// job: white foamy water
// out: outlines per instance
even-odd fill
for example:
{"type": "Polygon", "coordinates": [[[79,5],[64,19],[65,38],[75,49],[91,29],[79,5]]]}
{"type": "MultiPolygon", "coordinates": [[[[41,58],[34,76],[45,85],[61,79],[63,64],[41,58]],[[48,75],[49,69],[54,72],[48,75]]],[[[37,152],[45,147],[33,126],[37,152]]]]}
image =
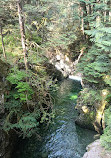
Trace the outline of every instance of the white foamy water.
{"type": "Polygon", "coordinates": [[[82,78],[79,76],[77,76],[69,75],[69,79],[80,81],[82,81],[82,78]]]}

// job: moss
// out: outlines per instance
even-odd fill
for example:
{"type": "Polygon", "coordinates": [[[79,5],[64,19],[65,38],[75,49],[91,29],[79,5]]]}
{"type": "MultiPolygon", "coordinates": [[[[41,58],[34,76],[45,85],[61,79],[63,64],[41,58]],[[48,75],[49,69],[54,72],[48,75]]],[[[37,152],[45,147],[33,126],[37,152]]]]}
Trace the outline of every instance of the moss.
{"type": "Polygon", "coordinates": [[[95,115],[94,111],[91,111],[91,112],[84,114],[85,119],[88,124],[90,124],[94,122],[95,120],[95,115]]]}

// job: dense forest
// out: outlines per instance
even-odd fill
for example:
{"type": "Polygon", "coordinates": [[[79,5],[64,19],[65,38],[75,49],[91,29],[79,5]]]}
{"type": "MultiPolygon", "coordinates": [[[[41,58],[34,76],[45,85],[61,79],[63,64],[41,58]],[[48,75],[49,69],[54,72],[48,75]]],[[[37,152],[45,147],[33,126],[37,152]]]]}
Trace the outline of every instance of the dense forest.
{"type": "MultiPolygon", "coordinates": [[[[82,89],[78,96],[76,108],[79,112],[79,115],[75,122],[82,127],[97,131],[100,135],[101,144],[107,149],[111,149],[111,109],[110,105],[111,101],[111,44],[111,0],[32,0],[0,0],[0,68],[1,66],[0,75],[0,121],[1,128],[0,134],[3,132],[7,135],[11,135],[15,133],[22,138],[28,138],[35,135],[39,138],[40,137],[39,130],[39,125],[44,124],[47,128],[55,116],[55,111],[53,107],[55,101],[50,92],[56,93],[58,86],[58,82],[62,80],[70,75],[74,75],[80,73],[82,76],[82,89]],[[61,54],[69,65],[64,68],[61,56],[61,54]],[[60,60],[61,68],[58,68],[55,60],[60,60]]],[[[0,142],[2,140],[0,135],[0,142]]]]}

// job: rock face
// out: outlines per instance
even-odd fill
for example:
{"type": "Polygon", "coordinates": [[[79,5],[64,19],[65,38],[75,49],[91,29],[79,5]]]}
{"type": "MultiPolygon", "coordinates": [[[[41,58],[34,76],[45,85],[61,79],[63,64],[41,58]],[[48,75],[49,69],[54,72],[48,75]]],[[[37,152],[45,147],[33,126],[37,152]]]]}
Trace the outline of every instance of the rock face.
{"type": "Polygon", "coordinates": [[[0,158],[10,158],[11,151],[13,142],[13,139],[11,138],[15,138],[13,134],[12,133],[8,134],[5,133],[2,129],[3,123],[4,125],[3,118],[5,114],[4,103],[4,94],[6,91],[7,82],[6,82],[5,78],[7,74],[9,69],[9,65],[4,63],[4,62],[0,60],[0,69],[1,67],[0,72],[0,128],[1,126],[0,131],[0,158]]]}
{"type": "Polygon", "coordinates": [[[76,106],[77,111],[78,109],[79,114],[75,122],[79,125],[84,128],[89,128],[87,129],[95,130],[99,133],[102,134],[104,127],[105,127],[104,122],[104,111],[107,101],[106,103],[105,98],[108,93],[108,91],[106,89],[99,91],[92,90],[91,88],[84,88],[81,92],[79,96],[78,97],[77,105],[76,106]]]}
{"type": "Polygon", "coordinates": [[[69,76],[70,75],[72,75],[75,71],[75,66],[73,61],[71,61],[71,60],[66,54],[62,52],[62,54],[59,50],[55,52],[53,51],[49,51],[47,54],[48,59],[49,57],[50,64],[54,65],[56,69],[60,71],[63,75],[65,78],[69,76]]]}
{"type": "Polygon", "coordinates": [[[0,69],[1,67],[0,72],[0,119],[4,113],[4,95],[6,83],[5,79],[8,69],[9,66],[2,61],[0,59],[0,69]]]}
{"type": "Polygon", "coordinates": [[[63,80],[64,77],[63,76],[62,72],[56,69],[56,68],[53,64],[49,63],[45,63],[44,66],[46,67],[46,71],[49,75],[50,76],[51,76],[53,80],[56,79],[59,81],[63,80]]]}
{"type": "Polygon", "coordinates": [[[83,158],[111,158],[111,152],[106,151],[102,146],[101,147],[100,141],[99,139],[95,141],[89,145],[88,145],[86,149],[88,151],[84,154],[83,158]]]}

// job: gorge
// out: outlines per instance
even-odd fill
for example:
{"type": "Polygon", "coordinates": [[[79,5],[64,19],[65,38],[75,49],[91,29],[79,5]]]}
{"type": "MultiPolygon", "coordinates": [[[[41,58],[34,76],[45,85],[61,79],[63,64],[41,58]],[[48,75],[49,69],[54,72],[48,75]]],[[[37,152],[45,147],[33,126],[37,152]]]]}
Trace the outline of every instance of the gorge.
{"type": "Polygon", "coordinates": [[[94,157],[98,158],[111,157],[110,151],[111,149],[111,92],[111,11],[111,0],[46,0],[9,0],[0,0],[0,85],[0,158],[12,158],[16,157],[21,158],[79,158],[94,157]],[[88,144],[87,153],[85,153],[86,149],[85,149],[88,144]],[[99,151],[95,152],[96,148],[99,151]]]}

